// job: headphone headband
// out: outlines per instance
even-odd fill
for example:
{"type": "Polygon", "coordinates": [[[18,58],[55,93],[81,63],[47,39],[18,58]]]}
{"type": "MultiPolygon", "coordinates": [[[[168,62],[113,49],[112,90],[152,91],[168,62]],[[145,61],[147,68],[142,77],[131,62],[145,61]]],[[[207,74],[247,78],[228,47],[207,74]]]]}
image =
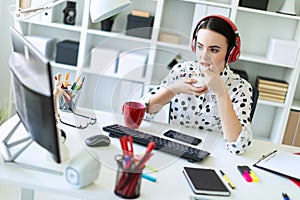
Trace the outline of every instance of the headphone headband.
{"type": "Polygon", "coordinates": [[[192,51],[195,52],[196,48],[197,36],[197,32],[198,32],[200,27],[203,22],[211,18],[218,18],[223,20],[229,24],[233,31],[235,35],[235,43],[232,49],[231,49],[228,57],[227,60],[228,63],[235,62],[238,58],[240,54],[241,41],[239,36],[237,27],[235,25],[231,20],[224,16],[220,15],[209,15],[200,20],[197,24],[193,32],[192,43],[192,51]]]}

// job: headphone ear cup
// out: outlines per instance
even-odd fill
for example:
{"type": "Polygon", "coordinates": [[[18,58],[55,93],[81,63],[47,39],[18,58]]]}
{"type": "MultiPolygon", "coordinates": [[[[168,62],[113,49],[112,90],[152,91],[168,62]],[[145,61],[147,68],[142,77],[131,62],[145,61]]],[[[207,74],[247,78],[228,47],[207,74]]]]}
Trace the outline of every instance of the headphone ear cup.
{"type": "Polygon", "coordinates": [[[233,47],[228,57],[227,63],[231,63],[236,61],[235,57],[236,47],[233,47]]]}
{"type": "Polygon", "coordinates": [[[236,39],[236,43],[234,47],[232,49],[229,55],[228,60],[227,62],[230,63],[234,62],[239,58],[240,54],[240,46],[241,46],[240,42],[240,38],[237,34],[236,39]]]}
{"type": "Polygon", "coordinates": [[[191,48],[193,53],[194,52],[195,54],[196,48],[196,44],[197,38],[195,37],[193,37],[193,39],[191,43],[191,48]]]}

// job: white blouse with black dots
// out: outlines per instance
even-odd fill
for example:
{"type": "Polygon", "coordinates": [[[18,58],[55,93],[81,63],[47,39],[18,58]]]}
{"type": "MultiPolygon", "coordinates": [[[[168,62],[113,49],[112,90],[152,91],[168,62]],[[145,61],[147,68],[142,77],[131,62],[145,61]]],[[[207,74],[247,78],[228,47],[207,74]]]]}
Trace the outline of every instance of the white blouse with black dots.
{"type": "MultiPolygon", "coordinates": [[[[173,124],[181,125],[186,127],[215,132],[222,133],[222,129],[221,120],[219,116],[218,107],[215,95],[212,91],[208,90],[208,92],[199,96],[184,94],[178,94],[171,100],[170,117],[170,122],[173,124]]],[[[239,154],[245,151],[248,146],[250,146],[252,138],[252,134],[250,118],[252,99],[252,85],[243,79],[238,74],[233,73],[227,65],[221,74],[221,76],[225,83],[231,99],[233,107],[243,128],[237,140],[230,143],[225,140],[227,149],[232,153],[239,154]]],[[[168,76],[155,88],[141,99],[141,102],[147,105],[151,96],[158,92],[160,89],[165,88],[174,83],[177,79],[181,78],[190,72],[190,70],[195,70],[198,65],[196,61],[186,61],[188,62],[179,63],[173,67],[168,76]]]]}

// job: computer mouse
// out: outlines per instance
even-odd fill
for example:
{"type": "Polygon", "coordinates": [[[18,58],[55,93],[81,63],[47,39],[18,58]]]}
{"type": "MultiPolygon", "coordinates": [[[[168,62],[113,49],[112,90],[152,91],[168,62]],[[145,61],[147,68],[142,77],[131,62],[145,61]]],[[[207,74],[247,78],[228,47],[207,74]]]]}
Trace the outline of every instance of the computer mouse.
{"type": "Polygon", "coordinates": [[[85,141],[87,146],[92,147],[97,147],[108,146],[110,144],[110,140],[108,136],[99,134],[100,135],[95,135],[88,137],[85,141]]]}

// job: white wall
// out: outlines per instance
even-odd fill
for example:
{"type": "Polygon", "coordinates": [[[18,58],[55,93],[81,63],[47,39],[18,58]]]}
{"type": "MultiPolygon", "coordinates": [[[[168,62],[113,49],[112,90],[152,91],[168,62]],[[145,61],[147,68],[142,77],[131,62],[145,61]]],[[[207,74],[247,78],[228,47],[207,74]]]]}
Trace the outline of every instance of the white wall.
{"type": "Polygon", "coordinates": [[[11,15],[9,13],[9,5],[13,4],[17,1],[13,0],[1,0],[0,3],[0,11],[1,15],[0,20],[0,69],[0,106],[4,101],[6,98],[8,102],[9,93],[10,81],[10,74],[8,62],[9,56],[11,52],[11,41],[10,36],[9,27],[13,25],[13,19],[11,15]]]}

